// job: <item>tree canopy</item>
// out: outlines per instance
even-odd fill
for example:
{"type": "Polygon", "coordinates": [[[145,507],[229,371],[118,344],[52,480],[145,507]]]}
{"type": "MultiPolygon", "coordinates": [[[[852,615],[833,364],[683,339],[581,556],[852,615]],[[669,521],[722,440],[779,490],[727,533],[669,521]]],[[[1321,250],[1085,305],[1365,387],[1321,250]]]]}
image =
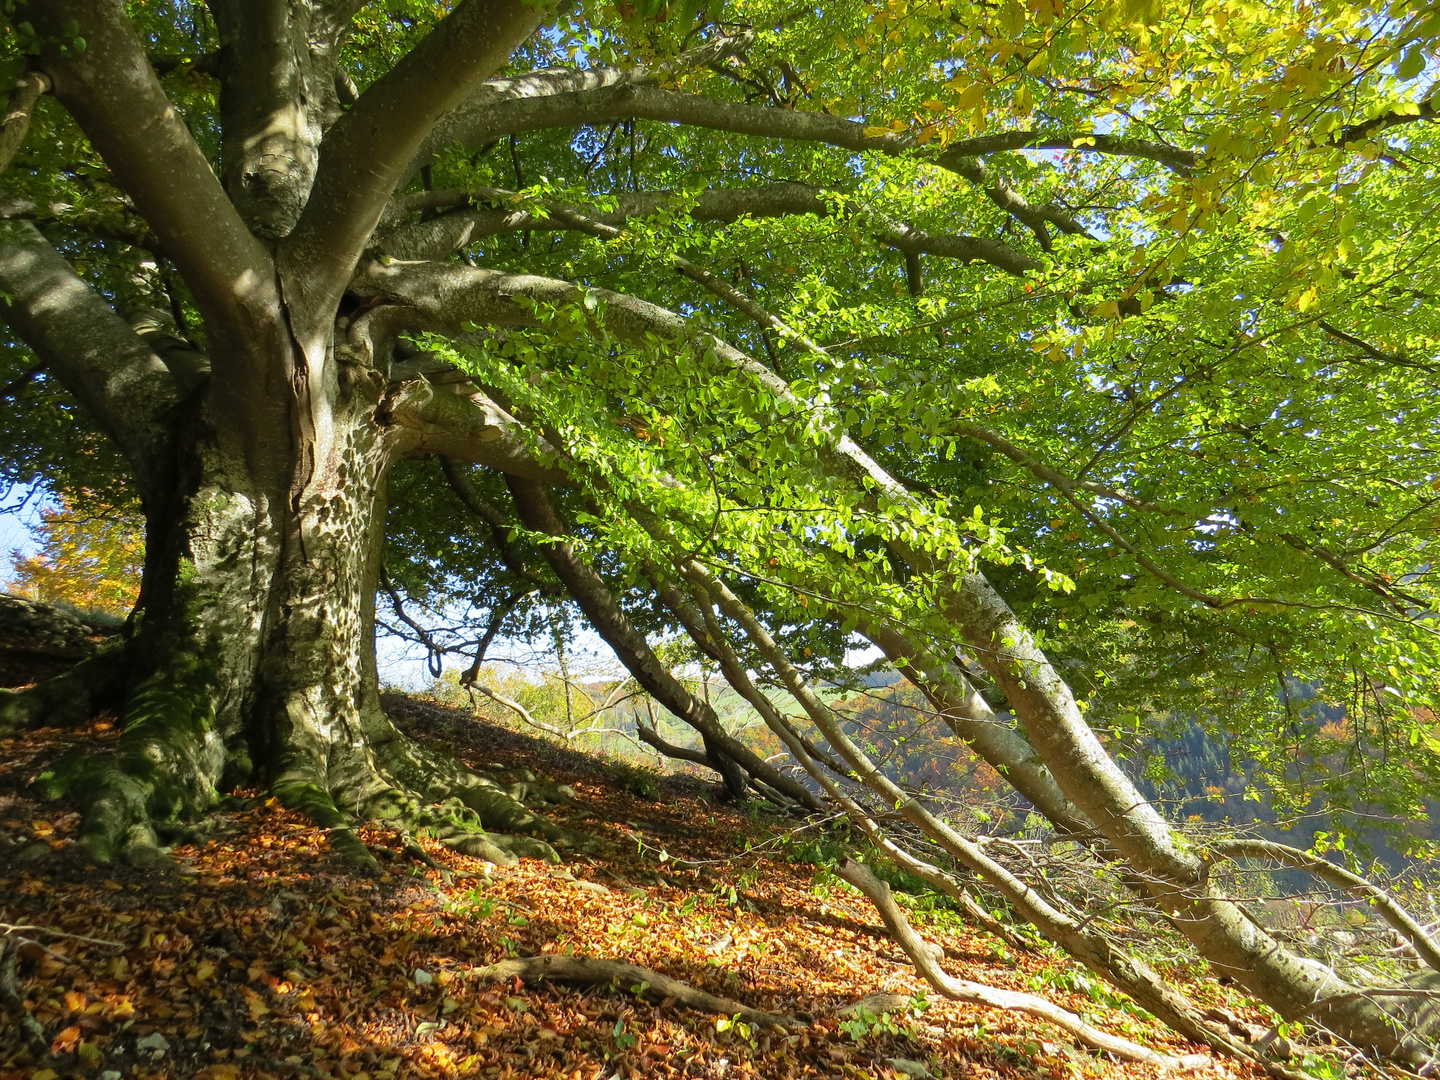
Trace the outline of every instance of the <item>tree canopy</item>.
{"type": "MultiPolygon", "coordinates": [[[[743,694],[753,678],[785,688],[840,760],[831,792],[859,818],[877,797],[972,871],[984,860],[848,747],[811,684],[840,674],[846,649],[873,641],[1061,831],[1100,833],[1166,912],[1190,911],[1195,945],[1216,963],[1258,963],[1247,984],[1283,1012],[1350,992],[1307,968],[1268,959],[1206,882],[1207,868],[1106,755],[1138,734],[1201,724],[1282,811],[1328,813],[1333,836],[1372,820],[1417,821],[1440,783],[1433,539],[1440,527],[1436,88],[1440,8],[1424,3],[923,2],[529,6],[519,3],[36,3],[14,3],[4,48],[18,81],[5,127],[6,479],[66,492],[125,489],[151,528],[139,629],[199,657],[225,634],[255,642],[251,653],[179,680],[231,755],[247,737],[256,768],[315,820],[344,829],[354,780],[336,749],[369,719],[374,591],[468,614],[472,654],[502,634],[540,633],[540,610],[571,602],[669,710],[693,723],[726,782],[810,806],[818,796],[716,729],[648,642],[683,633],[743,694]]],[[[1057,914],[1056,937],[1114,976],[1126,966],[1057,914]]],[[[383,798],[441,793],[392,762],[383,798]]],[[[221,780],[217,763],[168,807],[191,814],[221,780]]],[[[1144,975],[1118,979],[1158,1014],[1171,1007],[1144,975]]],[[[1357,1019],[1358,1040],[1401,1051],[1357,1019]]],[[[160,701],[134,676],[126,701],[160,701]]],[[[786,741],[796,762],[830,753],[786,741]]]]}

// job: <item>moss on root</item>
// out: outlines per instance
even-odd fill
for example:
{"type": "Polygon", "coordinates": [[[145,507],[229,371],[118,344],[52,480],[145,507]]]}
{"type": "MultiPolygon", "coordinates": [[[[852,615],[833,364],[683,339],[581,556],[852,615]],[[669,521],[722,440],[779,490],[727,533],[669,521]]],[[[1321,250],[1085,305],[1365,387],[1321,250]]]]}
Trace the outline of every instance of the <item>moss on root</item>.
{"type": "Polygon", "coordinates": [[[127,662],[125,645],[117,643],[102,648],[66,672],[28,689],[19,691],[0,689],[0,733],[44,727],[69,727],[84,723],[98,713],[118,704],[127,662]]]}
{"type": "Polygon", "coordinates": [[[118,856],[136,864],[151,864],[163,858],[156,829],[194,819],[217,800],[215,781],[224,763],[224,751],[213,724],[211,666],[194,657],[181,657],[137,684],[126,702],[119,745],[113,752],[80,751],[61,758],[35,778],[46,797],[71,801],[85,817],[80,842],[98,862],[108,863],[118,856]]]}
{"type": "Polygon", "coordinates": [[[520,857],[531,856],[559,863],[559,855],[549,843],[536,838],[488,831],[489,822],[459,799],[454,797],[435,803],[426,803],[402,789],[391,787],[374,794],[365,803],[364,812],[374,820],[393,825],[413,836],[430,836],[456,851],[503,865],[513,864],[520,857]]]}

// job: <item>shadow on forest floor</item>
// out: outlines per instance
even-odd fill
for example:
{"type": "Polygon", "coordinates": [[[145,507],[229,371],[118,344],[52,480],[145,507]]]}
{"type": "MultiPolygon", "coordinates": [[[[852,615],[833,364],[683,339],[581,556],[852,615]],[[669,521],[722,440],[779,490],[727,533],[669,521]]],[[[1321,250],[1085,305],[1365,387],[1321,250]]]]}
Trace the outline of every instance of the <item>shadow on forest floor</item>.
{"type": "MultiPolygon", "coordinates": [[[[40,1062],[22,1045],[14,1015],[0,1025],[0,1080],[24,1077],[334,1077],[352,1080],[456,1076],[499,1077],[891,1077],[895,1058],[952,1077],[1137,1077],[1151,1070],[1076,1053],[1060,1033],[1025,1017],[938,1001],[907,1029],[855,1038],[836,1010],[868,993],[915,994],[921,984],[861,898],[814,866],[787,861],[784,833],[797,825],[714,800],[715,787],[693,778],[661,777],[656,799],[628,792],[606,762],[419,699],[389,696],[385,706],[410,734],[439,741],[472,764],[525,766],[578,789],[578,801],[551,816],[613,844],[608,856],[569,854],[563,868],[528,859],[506,870],[427,844],[439,868],[424,868],[400,854],[397,838],[372,828],[361,834],[382,859],[379,876],[356,874],[331,857],[322,832],[270,799],[251,797],[211,816],[205,840],[175,848],[167,870],[93,865],[75,842],[79,818],[35,799],[26,784],[44,762],[77,742],[115,737],[104,718],[81,730],[36,732],[0,741],[0,923],[34,925],[18,954],[18,996],[44,1026],[52,1056],[40,1062]],[[717,1018],[664,1002],[649,1004],[624,986],[582,988],[478,981],[466,973],[507,957],[566,952],[639,964],[753,1007],[805,1021],[791,1033],[718,1029],[717,1018]]],[[[1138,1039],[1188,1053],[1163,1030],[1059,988],[1068,962],[1038,955],[1011,956],[987,935],[952,922],[926,931],[945,945],[953,973],[1016,989],[1033,988],[1138,1039]]]]}

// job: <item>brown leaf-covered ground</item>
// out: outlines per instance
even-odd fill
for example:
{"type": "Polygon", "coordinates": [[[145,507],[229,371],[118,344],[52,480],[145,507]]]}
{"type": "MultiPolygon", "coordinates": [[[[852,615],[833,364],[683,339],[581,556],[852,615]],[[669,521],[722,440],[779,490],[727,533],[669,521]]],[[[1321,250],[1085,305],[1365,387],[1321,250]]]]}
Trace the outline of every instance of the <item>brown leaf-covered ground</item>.
{"type": "MultiPolygon", "coordinates": [[[[75,842],[77,816],[34,799],[26,784],[45,762],[77,742],[115,738],[109,723],[0,740],[0,923],[32,925],[17,962],[23,1004],[44,1026],[51,1054],[42,1061],[24,1046],[13,1008],[0,1021],[0,1080],[24,1077],[328,1077],[368,1080],[414,1077],[517,1077],[902,1077],[886,1059],[922,1064],[935,1076],[1135,1080],[1151,1071],[1078,1052],[1061,1032],[1026,1017],[934,1000],[922,1015],[868,1035],[836,1012],[867,993],[916,994],[922,986],[863,899],[809,864],[788,861],[779,837],[795,824],[715,801],[711,786],[682,777],[661,780],[658,798],[637,797],[605,763],[423,701],[391,697],[386,704],[411,734],[444,742],[471,763],[529,767],[576,788],[580,799],[552,816],[611,842],[609,855],[570,854],[563,868],[533,860],[502,870],[433,845],[434,870],[402,856],[396,838],[371,829],[364,836],[382,858],[382,874],[356,874],[330,855],[322,832],[267,798],[236,799],[215,814],[208,837],[174,849],[175,865],[161,870],[93,865],[75,842]],[[558,952],[625,960],[802,1023],[793,1032],[721,1030],[716,1017],[638,998],[630,987],[497,984],[468,977],[475,969],[507,957],[558,952]]],[[[953,973],[1015,989],[1036,989],[1118,1032],[1178,1052],[1196,1052],[1155,1026],[1061,988],[1073,982],[1073,967],[1053,956],[1009,953],[985,932],[952,923],[924,929],[945,947],[953,973]]],[[[1226,1060],[1211,1075],[1249,1077],[1248,1068],[1226,1060]]]]}

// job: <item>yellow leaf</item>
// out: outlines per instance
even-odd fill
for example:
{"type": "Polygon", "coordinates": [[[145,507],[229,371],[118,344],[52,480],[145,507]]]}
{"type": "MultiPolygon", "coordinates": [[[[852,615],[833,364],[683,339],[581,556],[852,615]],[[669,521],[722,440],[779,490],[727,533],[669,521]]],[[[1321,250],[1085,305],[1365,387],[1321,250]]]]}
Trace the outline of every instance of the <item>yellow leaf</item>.
{"type": "Polygon", "coordinates": [[[1107,301],[1095,306],[1092,310],[1093,315],[1100,318],[1119,318],[1119,310],[1117,302],[1113,301],[1107,301]]]}
{"type": "Polygon", "coordinates": [[[1002,33],[1010,37],[1018,37],[1023,34],[1026,20],[1026,13],[1023,7],[1015,0],[1008,0],[1001,9],[999,17],[1000,28],[1002,33]]]}
{"type": "Polygon", "coordinates": [[[959,108],[969,110],[982,107],[985,102],[985,85],[977,83],[973,83],[960,93],[958,104],[959,108]]]}
{"type": "Polygon", "coordinates": [[[257,1020],[271,1011],[260,995],[247,987],[243,988],[252,1021],[257,1020]]]}
{"type": "Polygon", "coordinates": [[[932,112],[944,112],[947,106],[940,100],[933,98],[928,98],[923,103],[924,108],[932,112]]]}
{"type": "Polygon", "coordinates": [[[863,128],[863,134],[867,137],[877,137],[889,134],[889,128],[881,126],[870,125],[863,128]]]}

